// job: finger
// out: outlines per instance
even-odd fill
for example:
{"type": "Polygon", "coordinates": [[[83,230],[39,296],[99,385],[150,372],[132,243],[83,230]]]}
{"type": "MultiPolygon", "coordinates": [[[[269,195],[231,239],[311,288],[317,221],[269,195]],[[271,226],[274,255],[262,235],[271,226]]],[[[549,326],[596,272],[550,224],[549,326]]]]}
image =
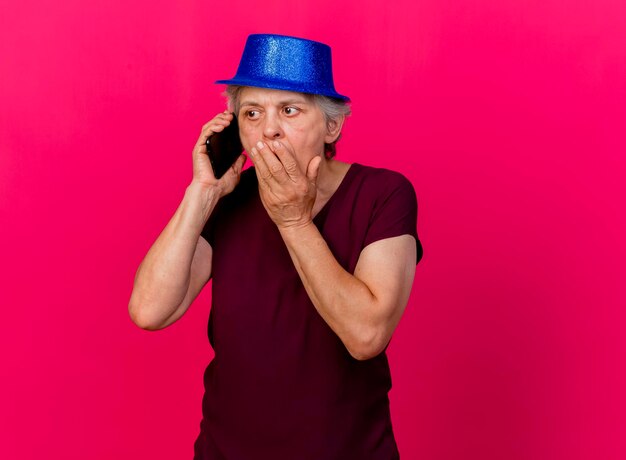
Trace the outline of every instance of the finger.
{"type": "Polygon", "coordinates": [[[224,120],[231,121],[233,117],[233,113],[221,113],[223,114],[219,114],[213,119],[216,120],[224,120]]]}
{"type": "Polygon", "coordinates": [[[236,175],[239,176],[245,164],[247,158],[245,154],[241,154],[232,167],[233,170],[236,175]]]}
{"type": "Polygon", "coordinates": [[[306,175],[310,183],[316,184],[318,174],[319,170],[322,160],[321,156],[316,156],[308,163],[306,175]]]}
{"type": "Polygon", "coordinates": [[[209,127],[210,134],[217,132],[219,132],[226,128],[229,124],[230,123],[219,122],[217,122],[215,123],[209,127]]]}
{"type": "Polygon", "coordinates": [[[198,140],[198,145],[206,143],[207,140],[212,134],[223,131],[226,127],[230,125],[230,122],[226,120],[220,120],[216,121],[213,121],[209,124],[204,127],[198,140]]]}
{"type": "Polygon", "coordinates": [[[269,177],[271,174],[263,158],[254,146],[250,151],[250,158],[255,168],[255,172],[260,186],[267,188],[268,184],[269,177]]]}
{"type": "Polygon", "coordinates": [[[223,112],[219,114],[218,114],[212,119],[206,123],[202,126],[202,131],[205,131],[207,129],[216,122],[223,122],[225,121],[229,123],[231,122],[234,116],[234,114],[230,112],[223,112]]]}
{"type": "Polygon", "coordinates": [[[273,152],[278,158],[282,165],[290,180],[294,181],[294,182],[298,180],[302,174],[297,163],[294,155],[284,144],[279,141],[275,140],[270,145],[273,152]]]}
{"type": "Polygon", "coordinates": [[[262,158],[270,174],[267,178],[267,180],[273,180],[280,184],[284,183],[290,179],[282,163],[270,148],[263,142],[259,141],[257,144],[257,151],[262,158]]]}
{"type": "Polygon", "coordinates": [[[240,176],[240,175],[247,158],[244,154],[241,154],[229,169],[225,175],[224,176],[225,178],[228,174],[236,179],[240,176]]]}
{"type": "Polygon", "coordinates": [[[207,125],[205,129],[208,131],[210,131],[214,128],[218,126],[221,126],[226,127],[230,125],[232,121],[232,120],[221,118],[217,118],[213,120],[212,121],[212,122],[207,125]]]}
{"type": "Polygon", "coordinates": [[[233,114],[228,112],[225,112],[218,114],[212,119],[203,125],[201,131],[204,131],[216,121],[219,120],[223,120],[232,121],[233,114]]]}

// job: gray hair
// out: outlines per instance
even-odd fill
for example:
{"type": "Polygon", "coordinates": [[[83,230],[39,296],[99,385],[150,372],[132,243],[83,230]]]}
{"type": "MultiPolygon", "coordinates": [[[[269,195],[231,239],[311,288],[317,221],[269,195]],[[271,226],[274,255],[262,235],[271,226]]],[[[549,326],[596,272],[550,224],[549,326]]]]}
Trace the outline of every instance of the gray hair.
{"type": "MultiPolygon", "coordinates": [[[[351,108],[349,104],[343,100],[316,94],[300,93],[309,100],[318,106],[324,115],[326,125],[328,129],[341,117],[348,117],[351,113],[351,108]]],[[[240,109],[240,95],[242,90],[246,86],[234,85],[228,85],[223,95],[227,98],[228,109],[238,114],[240,109]]],[[[336,154],[336,144],[341,137],[341,132],[336,140],[331,143],[324,143],[324,152],[327,159],[333,158],[336,154]]]]}

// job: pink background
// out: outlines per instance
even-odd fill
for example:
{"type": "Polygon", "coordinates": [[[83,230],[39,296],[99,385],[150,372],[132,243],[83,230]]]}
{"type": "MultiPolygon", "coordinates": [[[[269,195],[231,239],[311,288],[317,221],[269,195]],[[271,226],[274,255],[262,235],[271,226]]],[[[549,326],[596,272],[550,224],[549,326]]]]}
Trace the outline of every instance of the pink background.
{"type": "Polygon", "coordinates": [[[191,150],[202,125],[225,107],[215,80],[233,76],[248,33],[269,32],[297,35],[326,42],[332,45],[337,91],[353,97],[353,115],[338,146],[338,159],[400,170],[414,182],[419,202],[418,230],[426,253],[418,266],[411,300],[388,351],[393,377],[391,408],[397,440],[403,459],[626,459],[625,258],[626,5],[617,1],[434,1],[337,0],[204,2],[196,1],[2,1],[0,20],[0,163],[1,345],[0,459],[190,459],[201,416],[202,373],[213,355],[206,336],[211,290],[206,289],[181,321],[160,332],[146,332],[131,324],[127,307],[136,268],[177,207],[191,178],[191,150]]]}

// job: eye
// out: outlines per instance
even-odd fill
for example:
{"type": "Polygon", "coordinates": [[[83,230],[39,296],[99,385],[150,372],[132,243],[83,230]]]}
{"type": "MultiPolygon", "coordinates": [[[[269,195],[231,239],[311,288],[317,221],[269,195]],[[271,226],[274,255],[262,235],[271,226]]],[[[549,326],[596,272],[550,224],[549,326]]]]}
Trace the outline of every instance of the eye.
{"type": "Polygon", "coordinates": [[[296,114],[300,111],[298,108],[291,106],[289,106],[284,108],[286,115],[291,116],[295,115],[296,114]]]}
{"type": "Polygon", "coordinates": [[[254,119],[258,117],[259,112],[255,110],[249,110],[245,112],[246,117],[250,119],[254,119]]]}

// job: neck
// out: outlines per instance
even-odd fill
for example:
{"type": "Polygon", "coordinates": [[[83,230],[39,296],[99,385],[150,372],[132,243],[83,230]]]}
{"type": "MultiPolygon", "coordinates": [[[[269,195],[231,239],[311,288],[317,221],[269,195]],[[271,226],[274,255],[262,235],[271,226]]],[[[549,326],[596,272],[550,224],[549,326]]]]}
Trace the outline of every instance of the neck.
{"type": "Polygon", "coordinates": [[[314,218],[337,189],[341,183],[350,166],[350,164],[331,159],[323,158],[319,168],[316,185],[317,193],[314,205],[312,211],[312,215],[314,218]]]}
{"type": "Polygon", "coordinates": [[[317,180],[317,189],[318,197],[323,200],[333,194],[337,189],[350,166],[350,164],[332,159],[323,158],[320,164],[317,180]]]}

